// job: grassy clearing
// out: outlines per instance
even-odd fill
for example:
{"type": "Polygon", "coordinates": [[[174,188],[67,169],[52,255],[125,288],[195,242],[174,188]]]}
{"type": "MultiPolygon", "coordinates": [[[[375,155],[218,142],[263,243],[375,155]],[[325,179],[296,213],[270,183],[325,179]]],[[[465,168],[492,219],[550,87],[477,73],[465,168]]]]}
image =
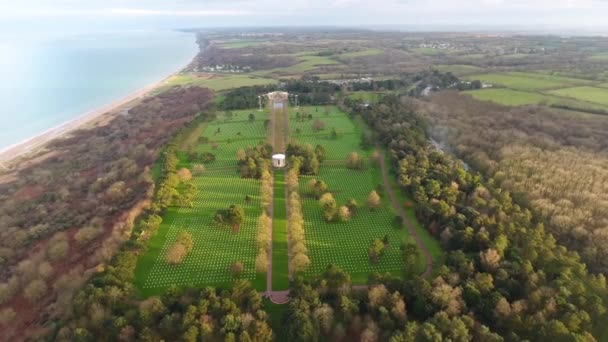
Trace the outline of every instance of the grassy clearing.
{"type": "Polygon", "coordinates": [[[495,85],[501,85],[512,89],[532,91],[570,87],[575,85],[588,84],[590,81],[543,74],[531,73],[509,72],[511,73],[501,73],[481,74],[465,77],[466,79],[471,80],[478,79],[486,83],[489,83],[495,85]]]}
{"type": "Polygon", "coordinates": [[[450,72],[457,76],[463,76],[482,72],[486,69],[480,67],[469,65],[438,65],[433,67],[442,72],[450,72]]]}
{"type": "Polygon", "coordinates": [[[135,283],[145,296],[161,293],[171,286],[214,286],[227,287],[231,285],[234,279],[229,267],[236,261],[242,262],[246,268],[240,278],[250,280],[259,291],[265,289],[265,277],[255,273],[255,259],[257,251],[255,238],[257,217],[262,213],[259,196],[260,184],[259,180],[243,179],[236,174],[224,171],[209,171],[202,176],[193,179],[197,190],[193,208],[170,208],[163,217],[163,222],[157,234],[153,236],[147,252],[139,258],[137,267],[135,283]],[[237,233],[233,232],[231,228],[214,224],[213,219],[216,210],[227,207],[232,204],[237,204],[245,208],[246,218],[237,233]],[[165,260],[166,253],[174,242],[178,233],[184,230],[192,235],[194,242],[193,249],[180,265],[170,265],[165,260]],[[249,195],[252,199],[249,203],[245,201],[245,195],[249,195]]]}
{"type": "Polygon", "coordinates": [[[549,93],[554,95],[563,96],[585,101],[592,102],[605,105],[608,105],[608,89],[584,86],[585,87],[578,87],[562,89],[551,91],[549,93]]]}
{"type": "Polygon", "coordinates": [[[608,88],[608,83],[603,83],[601,84],[600,84],[596,87],[607,88],[608,88]]]}
{"type": "Polygon", "coordinates": [[[287,229],[286,196],[285,198],[285,172],[279,171],[274,174],[273,230],[272,235],[273,240],[272,261],[272,289],[275,291],[286,290],[289,286],[289,274],[288,265],[289,261],[288,254],[287,229]]]}
{"type": "Polygon", "coordinates": [[[364,50],[355,52],[344,53],[337,56],[340,58],[347,59],[353,58],[364,57],[382,54],[384,53],[384,51],[379,49],[368,49],[364,50]]]}
{"type": "Polygon", "coordinates": [[[183,73],[174,76],[169,79],[161,89],[165,89],[174,86],[179,85],[183,86],[188,85],[194,85],[207,87],[216,91],[221,91],[246,86],[250,86],[272,84],[276,83],[278,81],[272,79],[257,77],[246,75],[210,75],[200,75],[189,73],[183,73]]]}

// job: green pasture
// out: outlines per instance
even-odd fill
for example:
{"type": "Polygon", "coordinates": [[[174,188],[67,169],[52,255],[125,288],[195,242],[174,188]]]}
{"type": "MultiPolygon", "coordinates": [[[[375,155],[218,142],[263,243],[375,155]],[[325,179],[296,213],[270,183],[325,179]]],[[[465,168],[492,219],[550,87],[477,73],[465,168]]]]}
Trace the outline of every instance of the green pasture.
{"type": "Polygon", "coordinates": [[[345,59],[346,59],[371,56],[385,53],[384,52],[384,51],[380,49],[368,49],[366,50],[365,50],[354,52],[343,53],[337,56],[340,58],[345,59]]]}
{"type": "Polygon", "coordinates": [[[272,79],[240,74],[224,75],[214,75],[216,78],[207,78],[191,73],[181,73],[172,77],[166,81],[162,88],[163,89],[178,85],[182,86],[195,85],[209,88],[216,91],[222,91],[247,86],[251,86],[273,84],[278,81],[272,79]]]}
{"type": "Polygon", "coordinates": [[[604,105],[608,105],[608,89],[585,86],[579,87],[568,88],[551,91],[548,93],[552,94],[572,98],[579,100],[591,102],[600,104],[604,105]]]}
{"type": "Polygon", "coordinates": [[[274,74],[279,75],[284,75],[299,74],[314,70],[322,66],[337,65],[342,64],[328,56],[306,55],[302,55],[297,57],[300,61],[298,63],[288,67],[274,68],[276,69],[258,71],[253,73],[253,74],[262,76],[266,76],[274,74]]]}
{"type": "Polygon", "coordinates": [[[431,48],[415,48],[409,50],[420,54],[432,56],[443,54],[446,52],[444,51],[439,49],[431,48]]]}
{"type": "Polygon", "coordinates": [[[230,49],[243,48],[268,43],[268,41],[264,40],[237,40],[233,41],[225,41],[220,43],[221,48],[230,49]]]}
{"type": "Polygon", "coordinates": [[[480,67],[469,65],[465,65],[456,64],[452,65],[438,65],[433,67],[442,72],[450,72],[457,76],[461,76],[473,74],[482,72],[486,69],[480,67]]]}
{"type": "Polygon", "coordinates": [[[255,270],[257,218],[261,213],[260,194],[260,180],[242,179],[238,174],[224,171],[207,171],[203,176],[194,178],[194,183],[198,191],[192,208],[171,207],[163,217],[163,222],[157,234],[152,237],[147,252],[140,257],[137,263],[135,284],[145,296],[161,293],[171,286],[185,287],[202,286],[230,286],[235,279],[230,270],[230,266],[238,260],[244,264],[244,271],[240,278],[250,280],[259,291],[265,289],[265,276],[257,274],[255,270]],[[190,232],[194,241],[193,249],[180,265],[170,265],[165,260],[166,254],[175,241],[178,233],[183,230],[190,232]],[[212,220],[217,209],[227,208],[230,204],[237,204],[245,209],[246,219],[237,232],[233,232],[230,227],[216,225],[212,220]],[[248,203],[244,197],[248,195],[252,198],[248,203]]]}
{"type": "Polygon", "coordinates": [[[472,80],[476,80],[477,79],[489,84],[505,86],[505,87],[517,90],[534,91],[567,87],[589,83],[590,82],[585,80],[535,73],[509,72],[507,73],[500,73],[480,74],[465,77],[465,79],[472,80]]]}
{"type": "Polygon", "coordinates": [[[598,54],[594,55],[589,58],[590,59],[594,61],[608,61],[608,53],[601,53],[603,54],[598,54]]]}

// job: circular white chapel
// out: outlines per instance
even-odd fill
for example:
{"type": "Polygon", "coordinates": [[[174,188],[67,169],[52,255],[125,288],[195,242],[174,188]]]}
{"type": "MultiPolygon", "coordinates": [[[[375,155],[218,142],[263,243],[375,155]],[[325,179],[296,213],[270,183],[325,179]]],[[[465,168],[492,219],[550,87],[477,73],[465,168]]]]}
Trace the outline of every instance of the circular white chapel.
{"type": "Polygon", "coordinates": [[[286,156],[283,154],[276,154],[272,156],[272,159],[273,167],[277,168],[281,168],[285,167],[286,163],[285,162],[286,156]]]}

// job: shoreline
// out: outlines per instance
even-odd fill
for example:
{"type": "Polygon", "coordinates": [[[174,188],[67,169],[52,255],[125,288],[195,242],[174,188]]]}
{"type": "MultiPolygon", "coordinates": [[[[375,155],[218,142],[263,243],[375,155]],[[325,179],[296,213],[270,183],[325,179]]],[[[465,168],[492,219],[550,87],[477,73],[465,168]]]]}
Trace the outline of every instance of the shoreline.
{"type": "Polygon", "coordinates": [[[18,158],[41,149],[51,141],[65,136],[71,132],[90,124],[94,124],[100,121],[106,114],[111,115],[117,115],[119,110],[124,109],[125,106],[132,102],[143,98],[150,93],[163,85],[172,77],[182,72],[191,62],[159,80],[132,92],[121,98],[114,100],[95,109],[86,112],[74,118],[15,144],[9,146],[0,150],[0,171],[4,165],[18,158]]]}

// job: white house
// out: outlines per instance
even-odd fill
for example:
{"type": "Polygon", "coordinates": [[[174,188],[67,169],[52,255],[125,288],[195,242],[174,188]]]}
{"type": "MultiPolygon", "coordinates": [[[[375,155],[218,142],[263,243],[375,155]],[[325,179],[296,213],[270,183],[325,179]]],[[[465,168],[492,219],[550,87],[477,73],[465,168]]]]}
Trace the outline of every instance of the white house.
{"type": "Polygon", "coordinates": [[[274,167],[277,168],[281,168],[285,167],[286,164],[285,160],[286,158],[284,154],[276,154],[272,156],[272,162],[274,167]]]}

